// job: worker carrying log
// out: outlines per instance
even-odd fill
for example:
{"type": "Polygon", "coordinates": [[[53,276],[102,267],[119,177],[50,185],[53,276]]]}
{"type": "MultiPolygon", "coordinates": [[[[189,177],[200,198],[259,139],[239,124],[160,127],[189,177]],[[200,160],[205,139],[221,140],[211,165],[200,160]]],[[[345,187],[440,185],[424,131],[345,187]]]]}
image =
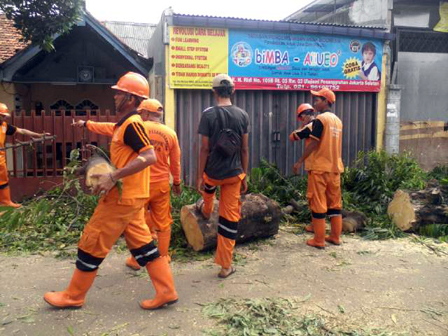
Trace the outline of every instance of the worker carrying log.
{"type": "MultiPolygon", "coordinates": [[[[315,110],[309,103],[305,103],[300,105],[297,109],[296,114],[297,121],[301,123],[301,128],[298,129],[292,132],[289,137],[291,141],[305,140],[305,148],[310,144],[311,140],[310,135],[312,131],[313,124],[315,120],[315,110]]],[[[305,160],[305,171],[308,171],[314,156],[312,152],[305,160]]],[[[314,232],[312,223],[304,228],[308,232],[314,232]]]]}
{"type": "Polygon", "coordinates": [[[217,246],[215,262],[222,267],[217,277],[226,278],[235,272],[232,263],[233,250],[238,231],[238,226],[241,216],[241,204],[240,195],[248,190],[246,178],[249,156],[248,136],[249,128],[249,118],[247,112],[232,104],[230,97],[235,93],[234,81],[227,74],[220,74],[213,78],[213,92],[217,105],[203,111],[197,132],[201,135],[200,158],[197,177],[197,186],[202,195],[202,199],[197,202],[198,209],[206,219],[209,219],[213,211],[216,189],[220,185],[219,213],[217,246]]]}
{"type": "MultiPolygon", "coordinates": [[[[16,134],[20,134],[28,136],[34,138],[41,138],[51,134],[47,133],[36,133],[26,129],[16,127],[10,124],[6,121],[10,114],[8,108],[4,103],[0,103],[0,121],[1,125],[0,134],[0,147],[3,148],[5,147],[6,136],[11,136],[16,134]]],[[[12,202],[11,198],[11,194],[9,184],[8,171],[6,161],[6,150],[0,150],[0,206],[5,206],[18,208],[22,205],[12,202]]]]}
{"type": "Polygon", "coordinates": [[[103,194],[92,216],[85,227],[78,246],[78,255],[75,271],[69,285],[63,292],[47,292],[44,297],[45,301],[51,305],[59,308],[80,307],[84,304],[85,296],[93,283],[100,265],[116,241],[123,233],[128,247],[140,266],[145,267],[155,288],[156,294],[155,299],[145,300],[140,304],[143,309],[156,309],[168,304],[176,303],[178,298],[169,264],[166,258],[160,256],[159,252],[152,239],[150,231],[145,222],[144,213],[144,208],[149,196],[150,166],[156,162],[156,156],[141,118],[136,110],[143,99],[147,99],[149,95],[149,85],[146,79],[139,74],[130,72],[119,79],[118,83],[112,87],[116,92],[114,96],[116,111],[120,120],[114,127],[110,151],[112,164],[117,168],[113,172],[91,176],[98,179],[94,192],[103,194]],[[122,190],[121,195],[115,183],[122,178],[122,190]]]}
{"type": "Polygon", "coordinates": [[[336,102],[335,94],[327,88],[323,88],[318,91],[310,91],[314,97],[313,106],[320,113],[313,122],[308,137],[310,141],[305,150],[301,158],[293,165],[293,172],[297,175],[304,161],[310,158],[309,164],[305,168],[308,172],[308,183],[307,196],[312,215],[312,223],[314,231],[314,238],[307,241],[308,245],[321,249],[325,249],[325,241],[337,245],[341,244],[340,237],[342,226],[342,218],[341,211],[342,207],[340,175],[344,169],[341,156],[342,150],[342,122],[331,110],[332,105],[336,102]],[[331,225],[331,231],[330,236],[325,237],[325,219],[327,215],[330,217],[331,225]]]}
{"type": "MultiPolygon", "coordinates": [[[[146,223],[152,232],[155,232],[153,238],[157,239],[158,247],[160,254],[167,257],[170,262],[169,249],[171,234],[171,226],[173,222],[171,214],[170,183],[170,173],[173,178],[173,190],[175,194],[180,195],[181,191],[181,169],[180,165],[181,153],[179,144],[176,132],[167,126],[161,123],[164,109],[161,103],[155,99],[145,99],[137,109],[142,118],[151,143],[153,145],[157,160],[155,164],[150,166],[150,197],[145,205],[146,213],[146,223]]],[[[115,123],[84,121],[81,120],[76,122],[77,127],[87,127],[88,131],[112,137],[115,123]]],[[[126,261],[126,265],[135,270],[139,270],[140,266],[131,255],[126,261]]]]}

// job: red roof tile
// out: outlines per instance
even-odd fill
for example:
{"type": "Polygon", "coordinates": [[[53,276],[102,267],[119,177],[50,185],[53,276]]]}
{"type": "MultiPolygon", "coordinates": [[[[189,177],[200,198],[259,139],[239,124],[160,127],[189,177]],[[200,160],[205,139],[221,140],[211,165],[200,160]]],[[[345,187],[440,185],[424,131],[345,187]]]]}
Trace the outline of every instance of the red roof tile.
{"type": "Polygon", "coordinates": [[[13,22],[7,19],[5,14],[0,14],[0,64],[4,62],[13,56],[18,52],[26,47],[29,43],[22,42],[20,41],[21,35],[19,31],[13,26],[13,22]]]}

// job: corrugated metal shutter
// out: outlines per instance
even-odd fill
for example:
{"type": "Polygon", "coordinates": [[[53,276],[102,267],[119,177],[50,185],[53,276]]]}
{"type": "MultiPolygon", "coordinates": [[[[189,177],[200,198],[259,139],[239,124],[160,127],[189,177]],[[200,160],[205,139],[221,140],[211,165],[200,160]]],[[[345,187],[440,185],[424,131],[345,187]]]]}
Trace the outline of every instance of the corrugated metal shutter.
{"type": "MultiPolygon", "coordinates": [[[[276,164],[284,174],[289,175],[293,164],[299,157],[303,150],[303,142],[297,142],[291,143],[288,138],[289,134],[298,127],[294,112],[299,104],[312,101],[310,93],[306,91],[257,91],[242,90],[235,93],[234,104],[246,110],[250,116],[251,130],[249,142],[250,146],[250,167],[257,166],[262,158],[276,164]]],[[[343,142],[343,160],[346,165],[354,160],[358,151],[372,149],[375,145],[376,115],[376,93],[338,92],[336,104],[334,110],[341,119],[344,125],[343,142]]],[[[212,91],[206,90],[176,90],[177,108],[177,130],[182,151],[182,163],[183,177],[186,184],[194,186],[199,155],[199,137],[197,133],[197,129],[202,111],[214,104],[212,91]]]]}

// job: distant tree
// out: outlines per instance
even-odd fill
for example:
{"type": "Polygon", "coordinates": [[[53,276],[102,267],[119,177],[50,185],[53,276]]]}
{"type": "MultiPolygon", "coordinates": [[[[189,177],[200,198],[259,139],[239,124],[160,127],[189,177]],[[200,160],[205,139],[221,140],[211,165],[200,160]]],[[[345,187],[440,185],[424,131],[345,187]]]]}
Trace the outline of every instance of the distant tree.
{"type": "Polygon", "coordinates": [[[24,41],[36,44],[48,51],[54,50],[53,41],[54,34],[63,34],[69,31],[74,24],[80,19],[82,11],[84,0],[0,0],[0,9],[5,13],[7,18],[14,21],[14,26],[21,32],[24,41]]]}

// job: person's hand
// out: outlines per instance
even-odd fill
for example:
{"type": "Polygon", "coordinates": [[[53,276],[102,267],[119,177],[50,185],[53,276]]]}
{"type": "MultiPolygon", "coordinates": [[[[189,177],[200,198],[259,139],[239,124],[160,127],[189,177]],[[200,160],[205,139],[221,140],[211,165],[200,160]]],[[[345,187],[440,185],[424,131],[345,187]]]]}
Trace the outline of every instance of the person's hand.
{"type": "Polygon", "coordinates": [[[182,189],[180,184],[176,185],[177,184],[173,184],[172,189],[175,195],[180,196],[182,192],[182,189]]]}
{"type": "Polygon", "coordinates": [[[294,165],[293,167],[293,171],[295,175],[298,175],[300,171],[301,165],[302,167],[303,162],[300,158],[294,165]]]}
{"type": "Polygon", "coordinates": [[[85,127],[86,121],[82,120],[78,120],[78,121],[72,123],[71,125],[75,127],[81,128],[85,127]]]}
{"type": "Polygon", "coordinates": [[[243,181],[242,179],[241,188],[241,194],[245,194],[247,192],[248,188],[247,181],[247,177],[244,177],[243,181]]]}
{"type": "Polygon", "coordinates": [[[111,173],[107,173],[109,174],[94,174],[90,177],[93,179],[97,179],[98,182],[93,191],[94,194],[108,193],[110,189],[112,189],[114,186],[116,182],[113,178],[111,173]]]}
{"type": "Polygon", "coordinates": [[[202,177],[198,177],[197,182],[197,190],[201,193],[204,189],[205,185],[202,177]]]}

